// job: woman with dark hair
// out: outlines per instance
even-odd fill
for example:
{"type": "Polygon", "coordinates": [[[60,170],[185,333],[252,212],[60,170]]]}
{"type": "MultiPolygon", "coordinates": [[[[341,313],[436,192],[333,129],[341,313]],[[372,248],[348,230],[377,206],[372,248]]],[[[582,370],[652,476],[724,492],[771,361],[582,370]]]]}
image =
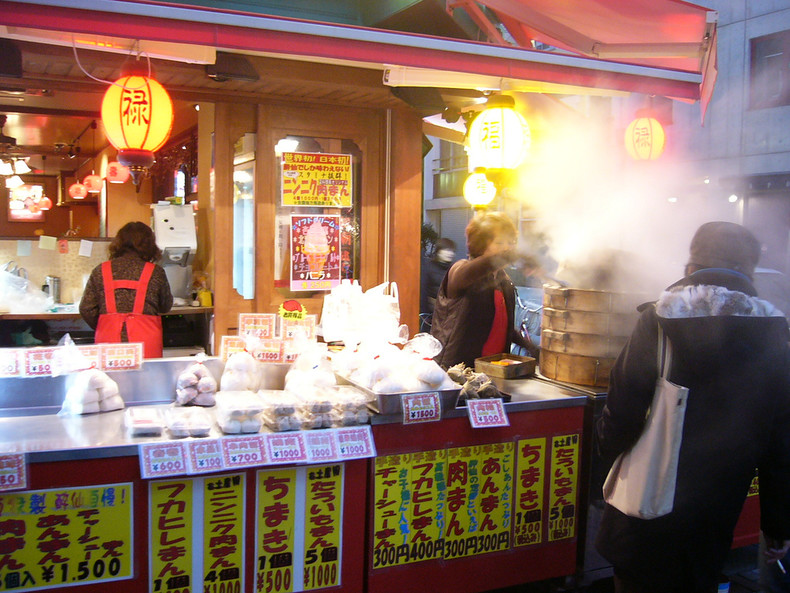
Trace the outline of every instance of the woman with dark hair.
{"type": "Polygon", "coordinates": [[[95,343],[143,342],[145,358],[161,358],[163,347],[161,316],[172,308],[173,299],[165,272],[160,266],[153,263],[161,256],[152,228],[141,222],[129,222],[121,228],[109,246],[109,260],[94,269],[89,277],[79,308],[81,316],[89,326],[95,329],[95,343]]]}
{"type": "Polygon", "coordinates": [[[516,251],[517,233],[514,223],[505,214],[494,212],[475,216],[465,229],[469,259],[457,261],[448,271],[440,287],[433,315],[431,334],[442,343],[443,351],[434,359],[445,369],[461,362],[473,368],[475,358],[509,352],[512,342],[529,350],[532,356],[537,356],[537,349],[514,329],[515,288],[504,268],[515,261],[526,259],[516,251]]]}

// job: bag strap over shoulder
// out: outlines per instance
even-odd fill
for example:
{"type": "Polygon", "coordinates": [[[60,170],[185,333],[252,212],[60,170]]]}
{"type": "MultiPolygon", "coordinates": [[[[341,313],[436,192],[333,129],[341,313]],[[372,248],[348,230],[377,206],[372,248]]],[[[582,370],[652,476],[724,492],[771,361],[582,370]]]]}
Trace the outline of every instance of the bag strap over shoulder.
{"type": "Polygon", "coordinates": [[[664,333],[663,329],[659,322],[658,327],[658,337],[657,360],[657,365],[659,374],[662,378],[667,379],[671,367],[672,357],[672,350],[671,343],[664,333]]]}

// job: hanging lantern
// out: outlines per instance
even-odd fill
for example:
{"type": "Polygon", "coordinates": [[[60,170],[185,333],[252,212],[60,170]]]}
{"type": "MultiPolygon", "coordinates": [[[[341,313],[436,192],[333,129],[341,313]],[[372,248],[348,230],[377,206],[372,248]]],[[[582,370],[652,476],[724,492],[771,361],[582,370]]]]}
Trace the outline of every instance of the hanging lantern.
{"type": "Polygon", "coordinates": [[[634,160],[653,160],[659,158],[664,151],[665,141],[665,134],[662,126],[657,120],[651,117],[639,117],[631,122],[627,128],[625,134],[625,145],[628,153],[634,160]]]}
{"type": "Polygon", "coordinates": [[[485,172],[482,168],[477,168],[466,180],[463,187],[463,194],[468,203],[476,209],[484,209],[492,201],[496,194],[496,188],[494,183],[488,179],[485,172]]]}
{"type": "Polygon", "coordinates": [[[128,167],[126,167],[117,161],[108,163],[105,177],[108,182],[113,183],[124,183],[130,178],[130,171],[128,167]]]}
{"type": "Polygon", "coordinates": [[[514,169],[524,160],[531,144],[531,134],[529,126],[522,116],[514,109],[515,103],[511,96],[495,95],[488,99],[486,108],[477,115],[470,126],[468,134],[470,162],[474,165],[488,169],[514,169]]]}
{"type": "Polygon", "coordinates": [[[84,185],[88,193],[100,193],[102,188],[102,179],[98,175],[92,174],[86,176],[83,181],[83,185],[84,185]]]}
{"type": "Polygon", "coordinates": [[[168,139],[173,121],[173,104],[166,90],[154,79],[150,77],[147,63],[137,60],[128,62],[122,67],[121,77],[109,87],[104,96],[101,109],[102,120],[108,140],[118,151],[118,161],[129,169],[135,185],[139,185],[142,175],[154,162],[154,152],[161,148],[168,139]]]}
{"type": "Polygon", "coordinates": [[[40,210],[50,210],[52,206],[52,202],[51,199],[46,196],[44,196],[38,203],[40,210]]]}
{"type": "Polygon", "coordinates": [[[78,182],[71,185],[68,190],[69,195],[74,199],[84,199],[87,195],[88,192],[86,186],[78,182]]]}

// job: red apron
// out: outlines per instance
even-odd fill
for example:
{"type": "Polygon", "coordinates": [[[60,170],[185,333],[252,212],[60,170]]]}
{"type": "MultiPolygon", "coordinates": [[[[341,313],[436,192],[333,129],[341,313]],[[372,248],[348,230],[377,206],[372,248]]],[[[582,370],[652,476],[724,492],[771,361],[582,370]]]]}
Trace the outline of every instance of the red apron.
{"type": "Polygon", "coordinates": [[[128,342],[143,342],[144,358],[161,358],[163,353],[163,341],[161,316],[142,314],[149,282],[154,269],[154,264],[147,262],[144,267],[139,280],[114,280],[112,274],[111,262],[107,261],[102,264],[102,276],[103,280],[107,313],[99,316],[95,336],[95,343],[121,343],[121,334],[125,323],[128,342]],[[133,312],[129,313],[118,313],[116,307],[115,290],[120,288],[135,289],[136,293],[133,312]]]}

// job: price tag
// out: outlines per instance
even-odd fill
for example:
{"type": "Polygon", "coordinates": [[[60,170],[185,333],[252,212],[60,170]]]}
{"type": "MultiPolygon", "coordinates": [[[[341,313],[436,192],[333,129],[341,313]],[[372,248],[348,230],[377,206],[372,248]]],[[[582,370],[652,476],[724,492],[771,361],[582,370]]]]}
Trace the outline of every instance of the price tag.
{"type": "Polygon", "coordinates": [[[489,399],[467,399],[467,410],[471,425],[474,428],[500,427],[509,426],[509,420],[504,408],[503,401],[498,398],[493,398],[489,399]]]}
{"type": "Polygon", "coordinates": [[[307,315],[302,319],[283,318],[282,325],[282,336],[284,339],[305,338],[312,340],[316,340],[316,315],[307,315]]]}
{"type": "Polygon", "coordinates": [[[438,392],[430,392],[432,393],[408,394],[402,394],[401,399],[403,414],[403,424],[413,424],[437,421],[441,420],[441,406],[438,392]]]}
{"type": "Polygon", "coordinates": [[[85,358],[89,366],[96,368],[100,368],[101,362],[101,349],[100,345],[81,345],[77,347],[79,351],[85,358]]]}
{"type": "Polygon", "coordinates": [[[22,489],[27,489],[27,471],[24,454],[5,454],[0,457],[0,492],[22,489]]]}
{"type": "Polygon", "coordinates": [[[241,313],[239,316],[239,327],[238,332],[240,336],[253,336],[259,338],[273,338],[275,335],[276,314],[249,314],[241,313]]]}
{"type": "Polygon", "coordinates": [[[143,478],[156,478],[183,475],[187,473],[187,464],[185,451],[183,443],[169,442],[162,443],[145,443],[140,445],[140,452],[141,474],[143,478]]]}
{"type": "Polygon", "coordinates": [[[234,353],[241,352],[246,350],[246,344],[244,338],[237,336],[228,336],[224,335],[221,336],[220,349],[220,357],[223,362],[227,362],[228,357],[234,353]]]}
{"type": "Polygon", "coordinates": [[[238,436],[224,437],[221,442],[223,465],[224,469],[233,469],[246,467],[263,465],[268,462],[265,449],[263,435],[256,435],[252,436],[238,436]]]}
{"type": "Polygon", "coordinates": [[[0,349],[0,377],[13,377],[22,375],[23,366],[20,361],[23,359],[23,349],[0,349]]]}
{"type": "Polygon", "coordinates": [[[100,344],[100,371],[134,370],[139,369],[142,363],[143,357],[143,347],[142,343],[121,343],[117,344],[100,344]]]}
{"type": "Polygon", "coordinates": [[[282,341],[278,339],[269,339],[265,340],[261,340],[255,348],[252,354],[256,360],[266,363],[278,363],[282,362],[282,341]]]}
{"type": "Polygon", "coordinates": [[[223,463],[222,451],[219,439],[203,439],[201,440],[189,441],[185,443],[188,469],[188,473],[193,474],[208,473],[224,470],[223,463]]]}
{"type": "Polygon", "coordinates": [[[46,376],[51,374],[51,368],[52,360],[56,348],[31,348],[24,352],[25,359],[24,376],[46,376]]]}
{"type": "Polygon", "coordinates": [[[282,358],[282,362],[289,363],[293,363],[296,359],[304,346],[303,341],[288,339],[283,341],[282,358]]]}
{"type": "Polygon", "coordinates": [[[304,431],[304,437],[307,454],[307,459],[309,463],[320,463],[331,462],[339,460],[339,446],[335,430],[322,430],[320,431],[304,431]]]}
{"type": "Polygon", "coordinates": [[[265,441],[269,462],[273,464],[294,463],[307,462],[307,456],[306,447],[302,432],[285,432],[283,433],[271,433],[265,434],[265,441]]]}
{"type": "Polygon", "coordinates": [[[371,428],[369,425],[356,427],[346,427],[335,429],[337,438],[340,457],[341,460],[356,459],[370,457],[374,457],[376,454],[371,428]]]}

